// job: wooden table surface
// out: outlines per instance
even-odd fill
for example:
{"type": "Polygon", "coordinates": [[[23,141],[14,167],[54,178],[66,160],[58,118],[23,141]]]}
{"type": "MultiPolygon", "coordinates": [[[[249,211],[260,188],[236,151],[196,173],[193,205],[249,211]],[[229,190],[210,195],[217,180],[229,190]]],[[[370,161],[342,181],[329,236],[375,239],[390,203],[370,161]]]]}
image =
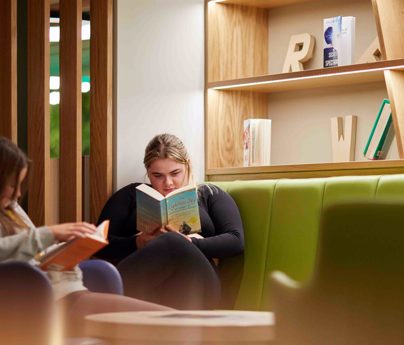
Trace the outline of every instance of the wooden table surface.
{"type": "Polygon", "coordinates": [[[274,318],[272,312],[237,311],[231,310],[216,310],[212,311],[169,311],[139,312],[125,312],[98,314],[86,316],[87,335],[110,340],[114,344],[161,345],[159,344],[186,345],[209,344],[216,345],[223,344],[242,345],[253,344],[267,344],[274,338],[273,333],[274,318]]]}

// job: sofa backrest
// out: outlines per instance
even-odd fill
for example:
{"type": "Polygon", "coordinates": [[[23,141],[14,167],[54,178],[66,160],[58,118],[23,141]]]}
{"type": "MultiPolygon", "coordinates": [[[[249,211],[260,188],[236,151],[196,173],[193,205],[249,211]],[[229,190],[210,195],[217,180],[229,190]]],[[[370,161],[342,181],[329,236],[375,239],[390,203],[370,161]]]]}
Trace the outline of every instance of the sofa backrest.
{"type": "Polygon", "coordinates": [[[219,182],[214,182],[229,193],[238,205],[243,222],[245,234],[245,251],[243,256],[222,260],[220,264],[224,297],[222,307],[249,310],[271,310],[271,293],[269,289],[269,274],[276,270],[282,271],[295,280],[301,282],[310,278],[315,264],[320,219],[323,208],[335,202],[372,198],[404,199],[404,174],[396,175],[368,176],[349,176],[322,178],[219,182]]]}

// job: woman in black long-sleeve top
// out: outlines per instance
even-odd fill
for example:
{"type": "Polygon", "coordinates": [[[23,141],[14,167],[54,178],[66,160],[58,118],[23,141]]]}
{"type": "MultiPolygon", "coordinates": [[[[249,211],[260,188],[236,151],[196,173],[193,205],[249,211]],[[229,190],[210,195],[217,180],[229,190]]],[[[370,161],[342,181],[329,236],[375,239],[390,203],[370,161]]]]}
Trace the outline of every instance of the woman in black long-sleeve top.
{"type": "MultiPolygon", "coordinates": [[[[110,244],[96,255],[116,264],[124,280],[125,294],[146,300],[182,309],[201,309],[214,308],[220,296],[220,284],[213,263],[213,258],[222,258],[237,255],[243,252],[244,246],[243,227],[238,209],[232,198],[225,192],[216,186],[205,184],[198,186],[198,200],[202,231],[199,238],[186,236],[175,232],[169,227],[158,229],[151,235],[136,231],[136,186],[140,184],[132,183],[113,194],[104,207],[97,222],[110,218],[109,240],[110,244]]],[[[168,134],[161,134],[153,138],[146,148],[144,162],[152,187],[164,195],[189,183],[191,172],[188,154],[182,142],[175,136],[168,134]]]]}

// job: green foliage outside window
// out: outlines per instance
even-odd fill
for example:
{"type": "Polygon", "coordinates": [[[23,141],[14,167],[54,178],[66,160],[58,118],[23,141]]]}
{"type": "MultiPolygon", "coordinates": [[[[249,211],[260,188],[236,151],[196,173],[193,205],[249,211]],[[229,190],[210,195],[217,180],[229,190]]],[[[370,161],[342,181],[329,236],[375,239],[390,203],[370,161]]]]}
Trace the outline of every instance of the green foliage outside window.
{"type": "MultiPolygon", "coordinates": [[[[51,158],[58,158],[60,154],[60,130],[59,126],[60,121],[59,114],[59,104],[55,105],[50,105],[50,152],[51,158]]],[[[90,92],[82,93],[82,154],[85,155],[89,155],[90,151],[90,92]]]]}

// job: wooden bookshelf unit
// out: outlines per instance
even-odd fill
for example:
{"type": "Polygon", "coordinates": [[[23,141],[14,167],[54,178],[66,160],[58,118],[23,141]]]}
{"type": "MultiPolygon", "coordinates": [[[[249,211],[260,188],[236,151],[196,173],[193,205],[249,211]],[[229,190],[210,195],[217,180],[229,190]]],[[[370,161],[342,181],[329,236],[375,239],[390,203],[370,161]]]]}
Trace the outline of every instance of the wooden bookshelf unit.
{"type": "Polygon", "coordinates": [[[212,0],[206,1],[205,36],[206,57],[205,62],[205,153],[206,179],[213,181],[243,179],[288,178],[351,175],[404,173],[404,77],[404,0],[212,0]],[[339,15],[352,15],[357,17],[355,58],[359,57],[377,34],[383,59],[379,61],[328,68],[322,68],[323,47],[322,42],[323,19],[339,15]],[[243,120],[249,118],[272,118],[272,166],[243,167],[243,120]],[[395,137],[390,150],[392,154],[384,160],[370,161],[364,159],[362,152],[383,97],[391,100],[395,137]],[[332,163],[330,117],[358,115],[358,127],[355,162],[332,163]],[[307,32],[317,37],[313,60],[305,64],[305,71],[281,73],[281,63],[285,56],[290,33],[297,34],[307,32]]]}

